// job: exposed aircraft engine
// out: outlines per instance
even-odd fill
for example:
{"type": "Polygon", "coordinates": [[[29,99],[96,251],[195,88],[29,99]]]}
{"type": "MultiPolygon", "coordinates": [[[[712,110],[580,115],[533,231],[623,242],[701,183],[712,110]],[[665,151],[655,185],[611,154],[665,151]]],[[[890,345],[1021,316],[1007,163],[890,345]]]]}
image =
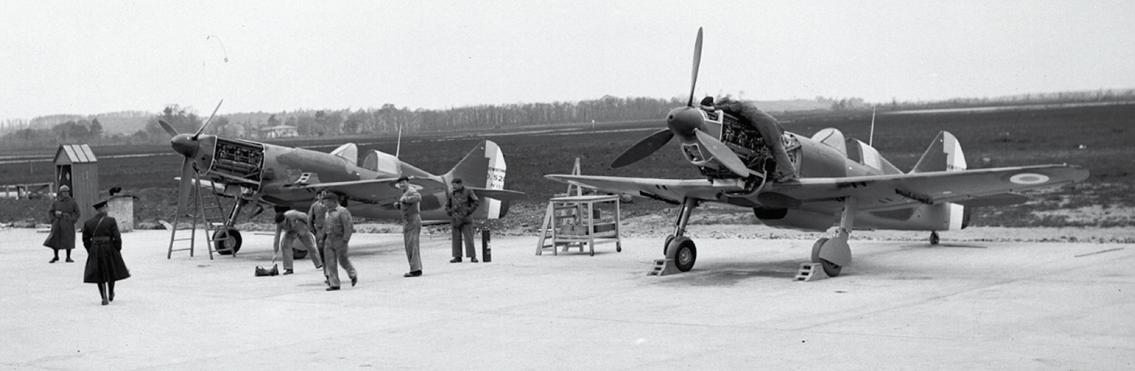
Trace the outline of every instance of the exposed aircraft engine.
{"type": "Polygon", "coordinates": [[[243,181],[253,188],[258,188],[261,182],[261,171],[264,159],[264,149],[262,145],[254,143],[217,138],[212,163],[209,170],[226,178],[230,181],[234,180],[243,181]]]}

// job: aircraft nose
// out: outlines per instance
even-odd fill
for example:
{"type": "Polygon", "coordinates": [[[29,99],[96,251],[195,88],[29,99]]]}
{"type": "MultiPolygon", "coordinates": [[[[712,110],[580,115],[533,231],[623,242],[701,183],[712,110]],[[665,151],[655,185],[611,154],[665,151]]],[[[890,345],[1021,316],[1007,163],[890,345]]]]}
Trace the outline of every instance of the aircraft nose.
{"type": "Polygon", "coordinates": [[[193,140],[189,134],[180,134],[170,139],[171,146],[173,150],[188,158],[191,158],[195,156],[198,146],[197,141],[193,140]]]}
{"type": "Polygon", "coordinates": [[[702,127],[703,119],[697,108],[689,107],[683,107],[672,110],[668,115],[667,123],[670,130],[675,134],[685,137],[694,136],[694,131],[702,127]]]}

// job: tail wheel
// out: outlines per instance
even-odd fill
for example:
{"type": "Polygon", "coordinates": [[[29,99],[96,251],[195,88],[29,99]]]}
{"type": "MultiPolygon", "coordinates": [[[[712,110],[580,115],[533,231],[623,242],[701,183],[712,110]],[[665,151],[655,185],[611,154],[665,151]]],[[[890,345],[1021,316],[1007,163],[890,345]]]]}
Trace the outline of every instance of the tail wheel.
{"type": "Polygon", "coordinates": [[[824,244],[828,242],[829,238],[819,238],[814,245],[812,250],[811,259],[812,263],[820,263],[822,268],[827,275],[831,277],[836,277],[841,273],[842,267],[838,265],[821,258],[820,253],[824,244]]]}
{"type": "Polygon", "coordinates": [[[230,255],[238,252],[242,244],[242,238],[240,233],[237,229],[219,230],[213,234],[212,239],[214,244],[214,248],[220,255],[230,255]]]}
{"type": "Polygon", "coordinates": [[[937,231],[932,231],[929,238],[929,243],[932,245],[938,245],[940,241],[939,236],[936,232],[937,231]]]}
{"type": "Polygon", "coordinates": [[[686,272],[692,269],[696,261],[697,255],[696,246],[693,241],[686,237],[678,237],[671,240],[668,246],[668,249],[676,249],[674,255],[674,262],[675,266],[679,271],[686,272]]]}

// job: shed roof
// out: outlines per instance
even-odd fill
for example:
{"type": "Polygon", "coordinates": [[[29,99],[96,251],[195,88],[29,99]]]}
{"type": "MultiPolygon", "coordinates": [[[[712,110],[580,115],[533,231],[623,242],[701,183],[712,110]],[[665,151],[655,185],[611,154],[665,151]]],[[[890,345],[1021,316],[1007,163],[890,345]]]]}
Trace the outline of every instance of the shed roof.
{"type": "Polygon", "coordinates": [[[55,160],[55,164],[94,163],[98,161],[90,148],[87,144],[65,144],[60,146],[56,153],[55,160]]]}

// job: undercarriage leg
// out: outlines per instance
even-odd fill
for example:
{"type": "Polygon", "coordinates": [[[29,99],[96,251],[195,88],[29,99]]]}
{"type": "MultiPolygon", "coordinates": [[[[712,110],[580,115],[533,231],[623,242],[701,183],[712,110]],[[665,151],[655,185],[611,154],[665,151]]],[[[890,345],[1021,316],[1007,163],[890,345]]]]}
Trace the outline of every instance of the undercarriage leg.
{"type": "Polygon", "coordinates": [[[689,271],[693,267],[696,260],[697,253],[695,244],[692,240],[685,236],[686,228],[688,224],[690,216],[695,208],[699,205],[700,201],[696,199],[686,198],[683,202],[678,218],[675,224],[675,229],[673,234],[667,238],[664,247],[664,251],[666,258],[656,261],[656,266],[655,270],[652,274],[664,275],[666,274],[689,271]]]}
{"type": "Polygon", "coordinates": [[[857,207],[856,201],[851,198],[844,199],[844,204],[841,216],[840,225],[833,237],[829,238],[822,238],[814,245],[812,253],[812,262],[821,263],[825,272],[830,276],[838,276],[844,266],[850,263],[851,259],[851,254],[849,246],[847,242],[853,227],[854,217],[857,207]]]}

